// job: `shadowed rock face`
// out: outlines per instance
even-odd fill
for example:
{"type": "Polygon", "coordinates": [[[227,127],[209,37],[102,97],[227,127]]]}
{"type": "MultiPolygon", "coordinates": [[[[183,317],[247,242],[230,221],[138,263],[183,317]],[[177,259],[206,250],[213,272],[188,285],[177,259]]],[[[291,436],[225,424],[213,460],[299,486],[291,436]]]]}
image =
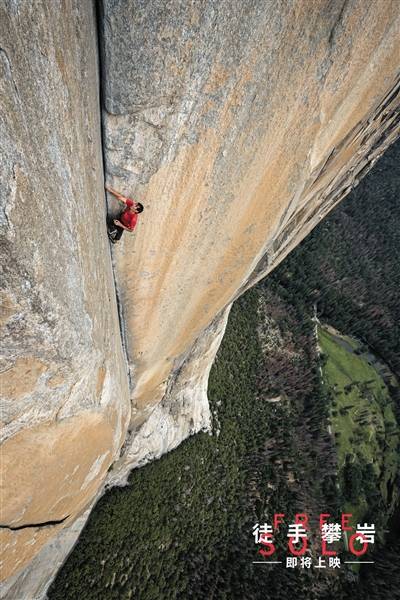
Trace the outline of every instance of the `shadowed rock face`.
{"type": "MultiPolygon", "coordinates": [[[[90,2],[9,2],[0,6],[0,223],[4,256],[1,325],[5,351],[1,371],[5,501],[2,518],[5,555],[3,569],[7,598],[39,597],[73,544],[106,477],[108,466],[117,461],[107,480],[111,484],[123,482],[129,469],[170,450],[189,434],[208,427],[207,381],[233,299],[271,270],[358,181],[398,133],[398,94],[399,20],[397,0],[295,1],[258,0],[128,1],[102,0],[99,13],[103,100],[103,144],[107,180],[116,188],[146,205],[134,235],[126,234],[113,250],[122,328],[120,332],[105,225],[95,15],[90,2]],[[129,363],[127,374],[120,333],[125,344],[129,363]]],[[[110,198],[109,212],[117,212],[117,203],[110,198]]]]}
{"type": "MultiPolygon", "coordinates": [[[[2,436],[1,459],[2,475],[0,544],[2,553],[1,576],[6,578],[21,570],[58,531],[72,523],[94,498],[123,442],[129,415],[128,391],[125,362],[121,346],[112,272],[107,239],[101,233],[105,227],[105,206],[101,152],[96,40],[91,3],[63,2],[2,2],[0,8],[0,204],[2,288],[1,332],[2,352],[0,375],[2,436]]],[[[33,597],[27,591],[14,597],[33,597]]]]}
{"type": "MultiPolygon", "coordinates": [[[[358,181],[397,134],[399,27],[398,3],[382,0],[369,4],[362,0],[305,2],[247,1],[132,2],[120,3],[104,0],[101,26],[104,144],[107,178],[112,186],[144,203],[135,235],[125,234],[115,253],[117,282],[122,306],[128,355],[135,385],[132,392],[132,429],[140,427],[156,406],[167,405],[176,379],[206,335],[211,342],[208,326],[237,296],[273,268],[358,181]]],[[[199,386],[193,376],[186,388],[187,402],[199,386]]],[[[135,465],[128,443],[120,464],[135,465]]]]}

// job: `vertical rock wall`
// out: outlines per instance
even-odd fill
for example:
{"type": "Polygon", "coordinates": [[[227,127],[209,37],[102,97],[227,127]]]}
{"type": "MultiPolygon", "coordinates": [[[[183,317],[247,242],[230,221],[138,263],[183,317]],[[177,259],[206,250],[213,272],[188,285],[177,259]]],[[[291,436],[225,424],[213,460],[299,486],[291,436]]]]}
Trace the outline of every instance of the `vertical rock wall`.
{"type": "MultiPolygon", "coordinates": [[[[1,328],[2,350],[0,381],[2,431],[1,462],[2,474],[0,538],[2,579],[18,575],[46,543],[84,511],[99,489],[124,440],[129,414],[126,362],[122,351],[108,242],[105,233],[105,204],[101,150],[96,24],[94,8],[90,2],[7,1],[0,4],[0,190],[1,260],[1,328]]],[[[21,592],[16,584],[15,598],[30,598],[33,590],[21,592]]],[[[44,573],[36,572],[38,581],[44,573]]]]}
{"type": "MultiPolygon", "coordinates": [[[[1,330],[4,351],[0,370],[4,499],[1,518],[4,588],[8,599],[41,597],[48,581],[73,544],[103,483],[123,482],[129,469],[174,448],[185,436],[208,426],[207,379],[233,300],[276,265],[357,182],[398,133],[400,22],[397,0],[291,0],[132,0],[99,2],[100,44],[102,56],[103,140],[100,127],[95,3],[72,0],[4,0],[0,6],[0,215],[2,257],[1,330]],[[126,234],[113,250],[122,328],[121,333],[107,239],[101,156],[102,142],[108,182],[146,205],[134,236],[126,234]],[[120,333],[125,341],[129,367],[127,371],[120,333]]],[[[118,206],[110,199],[110,212],[118,206]]]]}
{"type": "MultiPolygon", "coordinates": [[[[365,173],[376,158],[398,134],[399,9],[397,0],[321,0],[315,1],[240,0],[146,1],[117,2],[102,0],[101,30],[104,145],[107,179],[111,185],[145,204],[135,235],[125,234],[115,253],[117,281],[124,317],[124,331],[135,385],[132,394],[132,439],[157,405],[157,415],[174,395],[175,381],[189,405],[201,386],[205,364],[185,384],[180,377],[198,346],[213,342],[209,327],[241,292],[276,265],[365,173]]],[[[183,429],[170,427],[167,437],[180,441],[183,429]]],[[[128,444],[125,448],[126,467],[136,465],[128,444]]],[[[188,432],[205,424],[200,419],[188,432]]]]}

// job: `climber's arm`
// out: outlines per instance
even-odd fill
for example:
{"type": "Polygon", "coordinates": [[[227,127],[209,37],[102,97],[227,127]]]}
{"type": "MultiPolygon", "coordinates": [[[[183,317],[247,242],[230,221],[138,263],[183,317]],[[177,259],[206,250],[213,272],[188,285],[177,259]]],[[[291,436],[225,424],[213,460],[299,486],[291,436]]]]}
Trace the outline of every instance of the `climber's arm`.
{"type": "Polygon", "coordinates": [[[105,188],[107,191],[114,195],[117,199],[125,204],[126,204],[128,199],[118,192],[110,187],[106,185],[105,188]]]}
{"type": "Polygon", "coordinates": [[[118,219],[114,219],[114,224],[123,229],[127,231],[132,231],[132,229],[130,229],[121,223],[118,219]]]}

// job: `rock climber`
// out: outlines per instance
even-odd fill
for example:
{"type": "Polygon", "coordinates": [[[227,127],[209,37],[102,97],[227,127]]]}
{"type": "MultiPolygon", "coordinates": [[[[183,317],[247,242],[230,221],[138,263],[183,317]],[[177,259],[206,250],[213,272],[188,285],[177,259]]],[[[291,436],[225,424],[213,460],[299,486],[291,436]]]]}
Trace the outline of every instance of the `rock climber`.
{"type": "Polygon", "coordinates": [[[142,204],[124,196],[110,187],[105,186],[105,189],[116,197],[121,202],[126,206],[120,213],[116,219],[110,216],[107,217],[108,235],[109,238],[112,243],[116,243],[121,237],[124,230],[132,232],[136,226],[137,220],[137,214],[141,213],[144,208],[142,204]]]}

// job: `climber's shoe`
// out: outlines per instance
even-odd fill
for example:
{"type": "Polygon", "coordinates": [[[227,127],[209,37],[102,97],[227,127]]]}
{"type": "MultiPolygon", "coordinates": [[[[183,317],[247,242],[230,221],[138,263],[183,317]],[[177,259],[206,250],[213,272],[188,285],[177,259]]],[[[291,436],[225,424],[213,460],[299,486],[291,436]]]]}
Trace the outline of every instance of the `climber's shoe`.
{"type": "Polygon", "coordinates": [[[115,236],[116,232],[115,230],[111,232],[110,231],[106,232],[108,233],[108,237],[111,243],[114,244],[117,242],[117,241],[114,236],[115,236]]]}

